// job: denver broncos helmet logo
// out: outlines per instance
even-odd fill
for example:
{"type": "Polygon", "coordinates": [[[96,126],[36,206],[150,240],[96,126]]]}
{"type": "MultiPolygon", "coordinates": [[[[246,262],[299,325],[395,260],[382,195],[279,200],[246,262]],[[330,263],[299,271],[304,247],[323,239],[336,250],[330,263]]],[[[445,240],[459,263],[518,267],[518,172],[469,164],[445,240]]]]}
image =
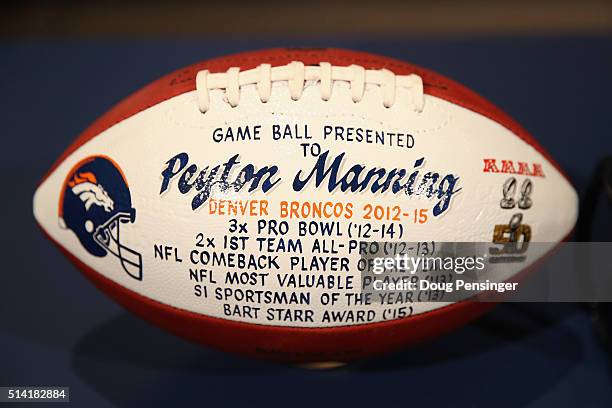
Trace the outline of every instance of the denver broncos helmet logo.
{"type": "Polygon", "coordinates": [[[87,210],[94,204],[101,206],[108,212],[113,211],[114,203],[108,194],[100,184],[97,184],[97,179],[93,173],[87,172],[89,173],[76,173],[73,178],[73,179],[68,182],[68,186],[72,189],[73,193],[79,196],[84,203],[87,210]]]}
{"type": "Polygon", "coordinates": [[[120,264],[127,274],[137,280],[142,280],[142,259],[141,254],[122,244],[120,238],[120,225],[134,223],[136,211],[132,206],[130,192],[126,179],[118,165],[111,159],[105,156],[91,156],[77,163],[68,174],[63,185],[59,205],[59,217],[61,226],[74,232],[82,245],[91,255],[102,257],[111,254],[119,259],[120,264]]]}

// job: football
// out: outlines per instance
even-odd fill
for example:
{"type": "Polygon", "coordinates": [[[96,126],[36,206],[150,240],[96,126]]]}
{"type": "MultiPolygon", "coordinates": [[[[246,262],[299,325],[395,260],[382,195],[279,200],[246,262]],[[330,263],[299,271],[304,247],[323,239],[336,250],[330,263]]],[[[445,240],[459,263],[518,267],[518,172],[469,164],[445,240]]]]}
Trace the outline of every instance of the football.
{"type": "MultiPolygon", "coordinates": [[[[272,49],[228,56],[198,63],[172,73],[135,92],[99,118],[70,145],[42,179],[33,198],[33,213],[44,234],[103,292],[140,317],[175,334],[210,347],[249,356],[289,362],[344,362],[401,349],[465,324],[492,306],[485,303],[372,292],[371,251],[406,242],[405,251],[427,252],[443,243],[561,242],[571,233],[577,217],[577,194],[559,166],[525,129],[494,105],[462,85],[416,65],[367,53],[335,49],[272,49]]],[[[539,261],[529,257],[518,262],[510,279],[539,261]]]]}

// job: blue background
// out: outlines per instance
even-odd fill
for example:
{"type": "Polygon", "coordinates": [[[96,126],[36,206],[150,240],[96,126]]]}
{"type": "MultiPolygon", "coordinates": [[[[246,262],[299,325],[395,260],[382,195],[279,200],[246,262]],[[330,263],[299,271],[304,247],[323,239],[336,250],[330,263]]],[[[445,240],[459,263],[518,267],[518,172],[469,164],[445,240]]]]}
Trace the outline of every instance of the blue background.
{"type": "MultiPolygon", "coordinates": [[[[353,405],[487,407],[496,406],[612,406],[610,360],[594,336],[588,312],[580,305],[509,304],[500,306],[473,323],[446,336],[395,355],[351,365],[339,370],[319,372],[226,355],[183,341],[133,317],[96,290],[39,232],[32,217],[31,200],[37,181],[75,137],[95,119],[119,100],[161,75],[197,61],[229,53],[285,45],[336,46],[378,53],[409,61],[447,75],[487,97],[523,124],[560,163],[582,194],[597,160],[612,153],[612,118],[610,98],[612,94],[612,39],[608,37],[561,38],[548,37],[533,39],[433,39],[309,40],[287,44],[275,40],[243,41],[17,42],[0,44],[2,156],[0,162],[0,181],[2,188],[2,271],[0,275],[0,385],[47,385],[70,386],[72,403],[89,406],[135,405],[166,406],[172,401],[209,406],[286,406],[353,405]]],[[[611,223],[609,208],[599,205],[596,239],[609,240],[611,223]]]]}

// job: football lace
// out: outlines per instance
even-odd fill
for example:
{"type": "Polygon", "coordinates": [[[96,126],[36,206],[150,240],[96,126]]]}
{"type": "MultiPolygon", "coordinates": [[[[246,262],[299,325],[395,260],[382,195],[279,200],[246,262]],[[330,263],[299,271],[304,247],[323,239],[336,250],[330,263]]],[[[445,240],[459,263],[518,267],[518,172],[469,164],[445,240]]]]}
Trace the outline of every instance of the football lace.
{"type": "Polygon", "coordinates": [[[408,89],[412,95],[413,107],[416,112],[422,112],[424,105],[424,97],[423,84],[421,77],[415,74],[405,75],[396,75],[387,69],[371,70],[358,65],[343,66],[333,66],[329,63],[322,62],[315,66],[306,66],[301,62],[295,61],[286,65],[273,67],[269,64],[262,64],[253,69],[242,71],[237,67],[233,67],[222,73],[211,73],[207,70],[198,71],[196,78],[196,90],[199,110],[204,113],[210,109],[210,90],[225,90],[227,102],[233,107],[238,106],[240,99],[240,90],[242,86],[255,84],[262,103],[268,102],[271,96],[273,82],[282,81],[287,81],[291,98],[295,101],[300,99],[307,81],[313,81],[318,83],[322,100],[328,101],[331,97],[334,82],[341,81],[349,83],[353,102],[357,103],[361,101],[364,95],[366,84],[373,84],[381,87],[383,99],[383,104],[387,109],[394,105],[396,98],[396,88],[403,88],[408,89]]]}

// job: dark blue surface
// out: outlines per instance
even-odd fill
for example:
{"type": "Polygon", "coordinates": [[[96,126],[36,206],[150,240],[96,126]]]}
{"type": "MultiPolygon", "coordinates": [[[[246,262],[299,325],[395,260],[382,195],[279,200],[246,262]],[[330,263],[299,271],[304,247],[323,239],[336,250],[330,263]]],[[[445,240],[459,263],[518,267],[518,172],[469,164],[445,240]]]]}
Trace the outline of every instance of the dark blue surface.
{"type": "MultiPolygon", "coordinates": [[[[283,45],[330,45],[379,53],[407,60],[454,78],[487,97],[522,123],[567,171],[581,193],[598,158],[612,154],[612,38],[543,38],[535,39],[443,40],[317,40],[284,44],[277,41],[240,41],[8,43],[0,44],[2,159],[0,163],[3,224],[0,240],[3,266],[0,276],[0,385],[70,385],[72,402],[80,406],[168,406],[172,400],[205,406],[288,406],[351,405],[487,407],[498,406],[612,406],[610,360],[595,339],[588,313],[577,305],[502,305],[477,321],[449,335],[400,354],[327,372],[317,372],[225,355],[182,341],[129,315],[89,284],[38,231],[31,214],[31,197],[38,179],[69,144],[89,123],[128,94],[165,73],[206,58],[239,51],[283,45]]],[[[601,211],[598,237],[610,239],[610,215],[601,211]]]]}

